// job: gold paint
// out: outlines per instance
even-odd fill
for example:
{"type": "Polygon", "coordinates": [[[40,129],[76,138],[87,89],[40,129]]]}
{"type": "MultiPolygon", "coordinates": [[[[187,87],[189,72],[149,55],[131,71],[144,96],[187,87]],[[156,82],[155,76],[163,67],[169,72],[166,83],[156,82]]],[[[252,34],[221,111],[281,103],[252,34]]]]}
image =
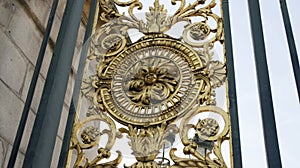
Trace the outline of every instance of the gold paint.
{"type": "Polygon", "coordinates": [[[200,136],[206,136],[208,137],[213,136],[217,134],[219,130],[219,126],[218,122],[214,119],[210,118],[205,118],[207,119],[199,120],[196,126],[196,131],[199,137],[200,136]]]}
{"type": "MultiPolygon", "coordinates": [[[[133,72],[133,76],[130,80],[125,78],[125,81],[128,80],[128,90],[127,95],[133,102],[140,103],[144,105],[149,105],[153,103],[161,102],[169,97],[173,93],[175,92],[177,86],[179,81],[175,79],[179,74],[178,70],[173,66],[175,66],[170,60],[157,58],[153,56],[152,58],[146,59],[141,60],[131,71],[133,72]]],[[[128,75],[127,78],[131,76],[128,75]]]]}
{"type": "Polygon", "coordinates": [[[95,89],[100,90],[100,96],[104,107],[114,118],[122,123],[147,127],[151,125],[161,124],[162,122],[169,121],[186,112],[187,109],[198,100],[205,101],[208,97],[209,91],[211,87],[208,78],[208,74],[201,70],[203,66],[202,62],[193,49],[176,40],[166,36],[163,38],[155,38],[148,36],[139,42],[132,45],[121,52],[106,65],[100,65],[101,70],[98,70],[99,82],[99,87],[95,89]],[[152,78],[154,79],[147,79],[147,77],[152,78]],[[203,92],[200,96],[198,95],[203,92]]]}
{"type": "MultiPolygon", "coordinates": [[[[143,9],[143,4],[138,0],[129,0],[125,1],[113,0],[99,0],[100,11],[99,18],[106,23],[97,27],[91,39],[87,63],[96,62],[97,66],[93,74],[85,75],[81,88],[81,95],[91,102],[84,119],[76,119],[74,124],[70,150],[78,151],[74,167],[117,167],[123,158],[121,152],[117,152],[118,156],[112,161],[103,162],[102,160],[110,158],[112,148],[117,138],[121,138],[122,134],[126,134],[130,145],[137,162],[127,168],[159,168],[155,160],[171,129],[174,134],[179,134],[184,149],[180,155],[175,154],[176,148],[171,149],[170,156],[174,163],[171,168],[198,167],[227,167],[222,156],[221,147],[224,141],[229,139],[230,123],[228,111],[217,106],[216,94],[215,89],[220,87],[226,83],[226,70],[225,63],[214,59],[214,45],[217,41],[224,46],[223,19],[211,10],[217,5],[216,0],[197,0],[193,3],[187,5],[185,0],[171,0],[171,4],[181,3],[173,15],[169,15],[161,1],[155,0],[153,4],[145,14],[146,20],[139,19],[134,12],[143,9]],[[174,38],[165,34],[178,22],[187,22],[180,38],[174,38]],[[129,29],[135,29],[145,35],[137,41],[131,44],[129,29]],[[118,13],[116,6],[128,8],[128,16],[118,13]],[[95,157],[91,159],[87,157],[85,152],[91,149],[96,149],[95,157]],[[105,133],[109,140],[106,145],[100,147],[99,142],[105,133]],[[109,130],[99,130],[97,123],[102,122],[108,124],[109,130]],[[222,121],[212,117],[198,117],[204,113],[209,113],[218,116],[222,121]],[[179,118],[183,117],[178,128],[172,123],[179,118]],[[117,130],[115,122],[123,124],[125,128],[117,130]],[[189,137],[189,131],[195,132],[194,138],[189,137]],[[182,157],[183,154],[193,156],[193,158],[182,157]],[[201,18],[194,23],[191,18],[201,18]],[[215,22],[214,26],[210,25],[211,20],[215,22]],[[205,153],[200,151],[205,147],[205,153]],[[196,118],[198,122],[191,122],[196,118]]],[[[87,66],[84,72],[87,73],[87,66]]]]}
{"type": "MultiPolygon", "coordinates": [[[[113,146],[115,142],[116,138],[121,137],[120,133],[116,131],[115,123],[105,114],[101,113],[97,115],[92,115],[84,120],[80,122],[75,123],[71,139],[71,145],[70,149],[76,150],[78,154],[74,167],[86,167],[84,168],[90,167],[113,166],[117,166],[121,161],[121,154],[122,153],[118,152],[118,157],[114,161],[105,163],[98,164],[99,161],[105,158],[110,158],[110,150],[113,146]],[[84,151],[92,148],[97,146],[101,137],[106,134],[109,140],[105,146],[98,149],[98,155],[91,161],[85,156],[84,151]],[[91,123],[97,121],[106,123],[110,129],[101,131],[97,128],[93,126],[87,126],[91,123]],[[81,136],[81,139],[77,138],[81,136]]],[[[96,110],[98,109],[93,109],[96,110]]]]}
{"type": "Polygon", "coordinates": [[[227,135],[229,130],[229,114],[220,108],[215,106],[203,106],[198,108],[198,110],[193,111],[186,116],[182,121],[180,127],[180,135],[182,143],[185,147],[183,152],[187,155],[190,154],[198,159],[193,159],[181,158],[175,155],[176,148],[173,148],[170,152],[170,156],[175,163],[176,164],[170,167],[174,168],[189,167],[193,166],[198,167],[227,167],[223,159],[221,150],[221,146],[224,141],[228,139],[227,135]],[[218,126],[215,122],[217,121],[210,118],[204,119],[206,127],[205,129],[211,129],[213,130],[206,130],[204,131],[198,128],[203,127],[200,120],[196,125],[188,124],[192,117],[196,115],[205,112],[212,112],[217,114],[221,116],[225,123],[223,130],[217,134],[218,126]],[[209,154],[211,151],[203,156],[197,149],[199,148],[198,144],[188,138],[188,131],[191,129],[195,129],[198,135],[203,142],[207,141],[208,142],[214,142],[212,151],[217,158],[212,159],[209,154]],[[211,125],[213,127],[207,128],[207,124],[211,125]],[[207,121],[211,122],[212,123],[207,123],[207,121]]]}

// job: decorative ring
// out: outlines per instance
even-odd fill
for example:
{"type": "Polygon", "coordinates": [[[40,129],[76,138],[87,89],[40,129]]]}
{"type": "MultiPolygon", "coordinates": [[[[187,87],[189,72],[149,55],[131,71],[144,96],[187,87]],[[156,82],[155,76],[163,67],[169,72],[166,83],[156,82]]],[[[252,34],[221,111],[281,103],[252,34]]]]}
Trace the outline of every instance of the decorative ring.
{"type": "Polygon", "coordinates": [[[203,64],[197,54],[193,49],[179,41],[169,38],[155,38],[148,39],[146,38],[134,44],[117,55],[110,63],[103,74],[106,79],[111,79],[111,84],[109,88],[102,88],[100,93],[105,107],[113,117],[125,125],[129,124],[137,126],[142,126],[146,127],[174,119],[178,116],[184,113],[194,104],[199,96],[204,81],[195,77],[195,69],[201,69],[203,64]]]}

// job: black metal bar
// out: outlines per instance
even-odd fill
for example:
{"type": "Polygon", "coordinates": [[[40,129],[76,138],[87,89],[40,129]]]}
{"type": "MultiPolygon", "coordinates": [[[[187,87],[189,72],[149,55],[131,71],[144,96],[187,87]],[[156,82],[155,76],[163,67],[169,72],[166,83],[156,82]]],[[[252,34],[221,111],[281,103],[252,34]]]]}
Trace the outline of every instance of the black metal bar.
{"type": "Polygon", "coordinates": [[[66,127],[63,140],[62,146],[59,159],[58,167],[61,168],[66,167],[67,160],[69,148],[72,131],[72,128],[75,116],[76,116],[76,109],[72,98],[71,102],[68,115],[66,127]]]}
{"type": "Polygon", "coordinates": [[[291,24],[287,7],[286,0],[280,0],[280,2],[281,10],[285,28],[287,38],[292,64],[294,75],[295,80],[297,89],[299,102],[300,102],[300,70],[298,56],[297,52],[294,38],[291,24]]]}
{"type": "Polygon", "coordinates": [[[235,75],[234,66],[234,61],[232,48],[232,44],[231,29],[230,22],[229,7],[228,0],[224,0],[222,1],[222,5],[224,24],[225,37],[226,59],[226,64],[228,80],[228,87],[229,103],[229,107],[231,123],[232,144],[233,156],[233,164],[234,168],[241,168],[242,166],[241,144],[240,143],[239,121],[238,116],[237,100],[236,91],[235,75]]]}
{"type": "Polygon", "coordinates": [[[14,167],[14,166],[17,156],[22,138],[26,124],[33,98],[37,82],[41,67],[44,57],[47,45],[50,37],[50,33],[52,28],[53,22],[58,4],[58,0],[54,0],[52,4],[52,7],[49,16],[45,32],[38,56],[37,59],[34,72],[32,78],[26,99],[21,118],[13,146],[8,165],[7,167],[11,168],[14,167]]]}
{"type": "Polygon", "coordinates": [[[265,45],[264,40],[259,2],[258,0],[248,0],[249,11],[250,15],[251,27],[253,43],[255,58],[257,78],[259,92],[259,96],[261,108],[261,111],[264,136],[265,145],[267,160],[268,167],[273,168],[281,168],[282,166],[279,147],[278,142],[276,124],[274,113],[272,97],[270,85],[268,67],[266,57],[265,45]]]}
{"type": "Polygon", "coordinates": [[[83,47],[81,53],[78,67],[75,82],[75,86],[74,86],[72,98],[65,130],[62,146],[59,160],[58,167],[65,167],[68,155],[69,148],[72,131],[72,129],[76,112],[77,103],[80,91],[81,82],[82,82],[83,73],[85,65],[89,41],[90,36],[91,36],[94,18],[97,4],[97,0],[92,0],[90,5],[91,5],[90,9],[89,16],[86,28],[86,30],[83,42],[83,47]]]}
{"type": "Polygon", "coordinates": [[[80,54],[80,58],[76,75],[74,88],[73,91],[73,99],[75,107],[77,106],[78,96],[79,98],[80,89],[82,81],[83,74],[85,66],[87,55],[88,50],[90,45],[90,38],[92,34],[92,31],[94,20],[97,4],[97,0],[92,0],[91,3],[90,11],[89,12],[89,16],[86,28],[85,36],[84,36],[82,49],[80,54]]]}
{"type": "Polygon", "coordinates": [[[32,167],[37,168],[46,167],[50,167],[54,147],[62,110],[65,94],[67,87],[69,75],[71,68],[72,60],[82,14],[83,6],[85,1],[77,0],[76,1],[68,0],[64,14],[62,24],[56,44],[46,80],[45,85],[40,103],[31,135],[28,147],[25,156],[23,167],[32,167]]]}

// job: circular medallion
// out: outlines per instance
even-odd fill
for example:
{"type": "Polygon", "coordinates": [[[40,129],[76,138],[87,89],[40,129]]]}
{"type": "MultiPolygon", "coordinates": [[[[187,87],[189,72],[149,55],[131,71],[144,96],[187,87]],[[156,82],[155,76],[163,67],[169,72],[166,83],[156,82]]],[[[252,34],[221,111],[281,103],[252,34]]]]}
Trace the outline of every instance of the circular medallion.
{"type": "Polygon", "coordinates": [[[106,107],[111,115],[123,124],[130,124],[138,126],[146,126],[158,124],[175,118],[182,114],[193,105],[198,96],[204,81],[194,79],[194,71],[202,67],[202,62],[193,50],[179,41],[167,38],[156,38],[154,39],[145,39],[134,44],[127,48],[116,56],[108,66],[104,73],[105,77],[111,79],[110,89],[104,87],[101,91],[101,96],[106,107]]]}

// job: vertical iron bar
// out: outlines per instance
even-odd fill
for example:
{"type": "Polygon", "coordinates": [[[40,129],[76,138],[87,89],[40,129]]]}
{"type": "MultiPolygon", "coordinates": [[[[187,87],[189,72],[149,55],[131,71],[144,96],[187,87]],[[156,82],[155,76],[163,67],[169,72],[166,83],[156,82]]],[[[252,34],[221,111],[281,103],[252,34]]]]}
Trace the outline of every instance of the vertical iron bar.
{"type": "Polygon", "coordinates": [[[50,37],[50,33],[52,28],[53,22],[58,4],[58,0],[54,0],[52,4],[52,7],[49,16],[45,32],[41,46],[39,52],[37,59],[35,68],[30,85],[27,95],[21,118],[13,146],[8,165],[7,167],[11,168],[14,167],[14,166],[17,156],[22,138],[26,124],[32,102],[38,78],[42,64],[44,57],[47,45],[50,37]]]}
{"type": "Polygon", "coordinates": [[[226,64],[228,80],[228,87],[229,103],[229,107],[231,123],[232,144],[233,156],[233,164],[234,168],[241,168],[242,166],[242,157],[241,153],[240,136],[239,128],[238,111],[237,105],[236,86],[235,80],[234,61],[232,48],[232,44],[231,29],[230,22],[229,7],[228,0],[224,0],[222,1],[222,5],[224,24],[225,38],[226,60],[226,64]]]}
{"type": "Polygon", "coordinates": [[[97,4],[97,0],[92,0],[90,9],[89,16],[86,28],[86,30],[83,42],[83,47],[81,53],[78,67],[75,82],[75,86],[74,86],[72,98],[70,107],[66,126],[60,155],[58,166],[59,167],[65,167],[68,155],[69,148],[72,131],[73,124],[76,113],[76,110],[78,98],[80,92],[80,88],[84,69],[87,52],[89,45],[89,39],[91,35],[92,31],[93,23],[97,4]]]}
{"type": "Polygon", "coordinates": [[[266,57],[265,45],[264,40],[262,25],[260,9],[259,2],[258,0],[248,0],[248,3],[250,16],[252,35],[255,58],[257,78],[259,92],[259,96],[261,108],[262,121],[263,126],[264,138],[267,160],[268,167],[273,168],[280,168],[282,167],[279,147],[276,127],[276,123],[274,113],[272,97],[270,85],[268,67],[266,57]]]}
{"type": "Polygon", "coordinates": [[[49,69],[40,103],[31,135],[28,147],[25,156],[23,167],[32,167],[37,168],[46,167],[50,167],[51,163],[52,155],[55,144],[57,132],[60,120],[61,112],[63,106],[65,94],[67,87],[70,70],[78,33],[78,30],[81,19],[84,1],[78,0],[74,1],[72,0],[68,0],[66,6],[60,30],[49,69]]]}
{"type": "Polygon", "coordinates": [[[290,21],[289,15],[287,7],[286,0],[280,0],[280,2],[281,10],[285,28],[287,38],[292,64],[294,75],[295,80],[298,93],[298,98],[300,103],[300,70],[298,56],[297,52],[294,38],[292,28],[290,21]]]}

